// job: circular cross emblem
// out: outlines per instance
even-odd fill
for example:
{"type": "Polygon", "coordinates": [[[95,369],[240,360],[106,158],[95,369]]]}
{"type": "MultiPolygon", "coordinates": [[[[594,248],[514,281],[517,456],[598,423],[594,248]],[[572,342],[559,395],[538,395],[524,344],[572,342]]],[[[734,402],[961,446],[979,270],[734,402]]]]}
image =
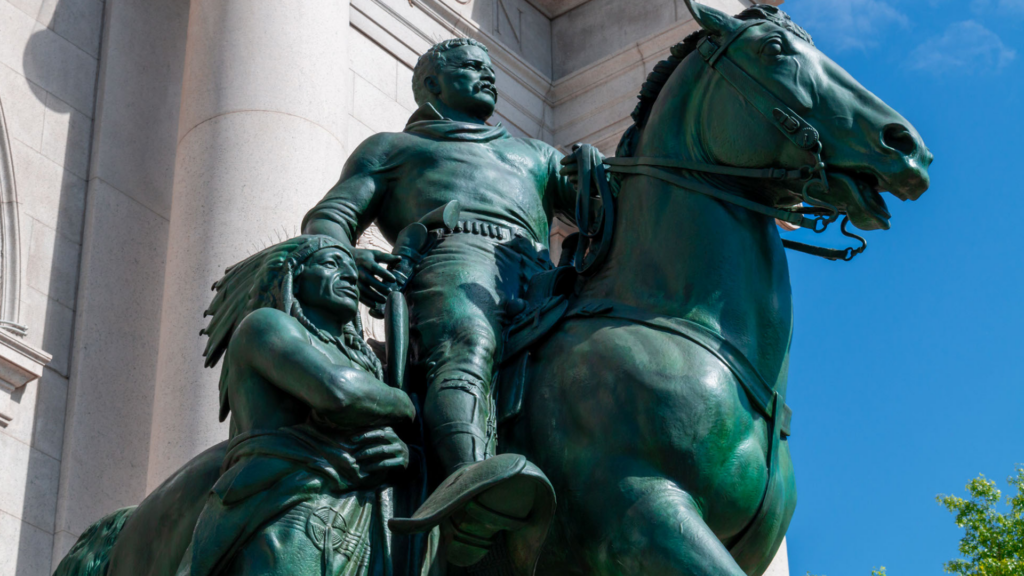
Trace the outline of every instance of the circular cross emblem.
{"type": "Polygon", "coordinates": [[[307,534],[316,547],[320,550],[328,549],[336,552],[342,545],[348,532],[346,521],[338,511],[329,507],[321,507],[310,514],[307,524],[307,534]]]}

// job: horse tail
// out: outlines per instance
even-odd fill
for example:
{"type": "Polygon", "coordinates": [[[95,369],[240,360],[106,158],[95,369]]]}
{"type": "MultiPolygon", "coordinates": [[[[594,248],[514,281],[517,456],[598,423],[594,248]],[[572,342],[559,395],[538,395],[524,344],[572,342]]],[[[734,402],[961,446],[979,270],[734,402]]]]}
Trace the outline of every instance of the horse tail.
{"type": "Polygon", "coordinates": [[[105,576],[110,563],[111,552],[116,541],[127,520],[137,507],[131,506],[119,510],[107,516],[95,523],[86,530],[59,564],[53,576],[105,576]]]}

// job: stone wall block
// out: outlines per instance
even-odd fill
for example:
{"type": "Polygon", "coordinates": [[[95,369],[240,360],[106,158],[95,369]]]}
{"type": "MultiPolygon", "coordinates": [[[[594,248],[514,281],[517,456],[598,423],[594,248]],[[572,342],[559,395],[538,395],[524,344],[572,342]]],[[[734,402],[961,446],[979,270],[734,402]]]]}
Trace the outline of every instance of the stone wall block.
{"type": "Polygon", "coordinates": [[[77,536],[95,521],[117,508],[138,503],[146,494],[146,473],[149,457],[149,440],[156,371],[156,352],[159,335],[168,221],[98,178],[91,181],[79,294],[79,306],[75,326],[75,361],[70,381],[67,429],[63,448],[60,499],[56,529],[77,536]]]}
{"type": "Polygon", "coordinates": [[[42,144],[40,151],[48,158],[84,181],[88,176],[89,157],[93,123],[91,119],[51,94],[47,94],[42,144]]]}
{"type": "Polygon", "coordinates": [[[35,94],[42,92],[42,88],[32,84],[21,75],[5,65],[0,64],[0,104],[3,108],[5,122],[10,138],[20,141],[36,151],[41,150],[41,145],[45,114],[45,106],[35,94]]]}
{"type": "Polygon", "coordinates": [[[60,467],[59,461],[27,445],[0,431],[0,458],[5,464],[5,473],[0,476],[0,510],[52,534],[54,526],[54,519],[60,467]]]}
{"type": "MultiPolygon", "coordinates": [[[[613,54],[645,37],[657,32],[676,20],[691,19],[685,8],[674,0],[649,0],[642,2],[622,2],[618,0],[592,0],[552,21],[553,79],[559,79],[613,54]]],[[[717,7],[722,1],[708,0],[707,4],[717,7]]]]}
{"type": "Polygon", "coordinates": [[[32,227],[29,242],[28,259],[25,265],[25,274],[28,285],[70,309],[74,308],[78,281],[80,246],[52,229],[36,221],[32,227]]]}
{"type": "Polygon", "coordinates": [[[47,576],[51,574],[48,556],[53,540],[52,535],[13,516],[0,511],[0,576],[47,576]]]}
{"type": "Polygon", "coordinates": [[[374,42],[358,31],[352,30],[348,38],[349,44],[348,49],[349,61],[353,72],[372,84],[393,100],[397,100],[398,82],[398,76],[397,72],[398,64],[397,60],[374,42]]]}
{"type": "Polygon", "coordinates": [[[49,571],[46,576],[52,575],[56,570],[59,564],[68,553],[76,542],[77,537],[65,531],[58,531],[53,535],[52,558],[49,571]]]}
{"type": "Polygon", "coordinates": [[[376,132],[350,115],[349,119],[347,139],[348,139],[348,150],[354,150],[364,141],[376,132]]]}
{"type": "Polygon", "coordinates": [[[634,65],[623,70],[595,69],[593,76],[595,81],[590,88],[569,96],[555,108],[554,129],[557,133],[572,124],[584,124],[592,130],[601,126],[587,120],[598,110],[605,107],[611,102],[626,99],[630,100],[631,106],[627,114],[631,113],[637,102],[636,97],[643,83],[646,79],[646,74],[640,62],[636,60],[634,65]]]}
{"type": "Polygon", "coordinates": [[[11,4],[44,26],[48,26],[52,21],[60,0],[6,0],[11,4]]]}
{"type": "Polygon", "coordinates": [[[112,2],[106,6],[108,23],[98,89],[97,119],[91,155],[91,173],[166,219],[170,217],[174,161],[178,139],[178,126],[189,3],[176,0],[147,0],[132,2],[112,2]]]}
{"type": "MultiPolygon", "coordinates": [[[[10,4],[5,1],[0,3],[0,28],[5,32],[0,37],[0,61],[39,86],[44,90],[50,92],[88,116],[92,115],[97,64],[96,59],[10,4]]],[[[40,99],[44,99],[44,94],[37,94],[40,99]]]]}
{"type": "Polygon", "coordinates": [[[414,97],[412,85],[413,74],[413,70],[408,67],[401,62],[397,62],[396,72],[397,80],[397,102],[412,114],[418,107],[414,97]]]}
{"type": "MultiPolygon", "coordinates": [[[[43,376],[39,379],[15,390],[8,399],[8,409],[3,412],[13,415],[13,419],[2,431],[18,441],[35,448],[46,455],[56,459],[60,459],[63,436],[68,384],[66,379],[53,370],[44,369],[43,376]]],[[[15,470],[4,464],[4,474],[14,474],[15,470]]]]}
{"type": "Polygon", "coordinates": [[[47,366],[65,377],[69,372],[72,332],[74,325],[74,311],[30,286],[24,286],[21,292],[20,322],[29,327],[29,332],[25,339],[27,343],[52,355],[52,359],[47,366]]]}
{"type": "Polygon", "coordinates": [[[189,95],[183,99],[179,127],[179,141],[198,124],[220,115],[242,111],[274,111],[301,117],[322,127],[340,141],[344,141],[344,116],[338,113],[338,96],[343,91],[345,64],[344,36],[348,29],[348,2],[324,0],[259,1],[246,0],[197,0],[191,3],[189,22],[189,37],[202,39],[203,49],[186,52],[183,93],[189,95]],[[303,30],[282,29],[300,21],[303,30]]]}
{"type": "Polygon", "coordinates": [[[353,80],[353,104],[352,115],[358,120],[375,132],[401,132],[411,114],[407,109],[365,80],[357,75],[353,80]]]}
{"type": "Polygon", "coordinates": [[[55,12],[53,20],[50,26],[55,32],[94,58],[98,58],[100,44],[104,5],[103,0],[60,0],[58,8],[55,12]]]}
{"type": "Polygon", "coordinates": [[[16,184],[19,192],[19,202],[23,212],[22,218],[29,216],[50,227],[74,243],[81,243],[82,222],[85,200],[85,181],[21,142],[16,141],[11,143],[12,153],[15,169],[16,184]]]}

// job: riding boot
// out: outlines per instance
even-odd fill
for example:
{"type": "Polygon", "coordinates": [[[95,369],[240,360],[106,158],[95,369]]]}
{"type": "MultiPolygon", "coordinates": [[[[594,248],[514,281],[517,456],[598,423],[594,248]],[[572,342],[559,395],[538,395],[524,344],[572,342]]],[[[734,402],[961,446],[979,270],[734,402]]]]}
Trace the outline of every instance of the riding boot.
{"type": "Polygon", "coordinates": [[[494,454],[495,434],[493,401],[484,382],[458,374],[451,374],[435,379],[428,391],[425,407],[425,419],[431,427],[430,434],[434,450],[447,476],[466,465],[481,461],[494,454]]]}
{"type": "MultiPolygon", "coordinates": [[[[496,435],[493,402],[482,382],[459,375],[450,375],[435,382],[436,388],[427,403],[428,418],[441,416],[459,419],[434,426],[430,431],[435,453],[448,476],[458,475],[463,470],[494,455],[496,435]]],[[[453,565],[468,566],[477,563],[488,553],[500,531],[521,529],[534,504],[534,487],[529,480],[511,479],[504,483],[480,494],[464,508],[447,519],[442,528],[448,543],[447,558],[453,565]]]]}

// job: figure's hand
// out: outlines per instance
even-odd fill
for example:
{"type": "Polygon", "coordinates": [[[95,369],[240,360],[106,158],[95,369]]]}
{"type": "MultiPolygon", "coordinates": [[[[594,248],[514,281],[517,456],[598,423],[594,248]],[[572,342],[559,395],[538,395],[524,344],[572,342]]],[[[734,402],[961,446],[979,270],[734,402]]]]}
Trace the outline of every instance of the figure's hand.
{"type": "Polygon", "coordinates": [[[563,157],[560,162],[562,166],[559,171],[560,175],[567,178],[572,185],[576,188],[578,188],[579,176],[579,167],[576,155],[574,154],[570,154],[563,157]]]}
{"type": "MultiPolygon", "coordinates": [[[[560,161],[562,167],[559,171],[559,175],[566,177],[574,187],[579,188],[579,164],[575,154],[569,154],[560,161]]],[[[578,143],[573,145],[573,153],[582,145],[578,143]]],[[[604,156],[597,152],[602,161],[604,156]]]]}
{"type": "Polygon", "coordinates": [[[399,256],[371,249],[354,249],[354,256],[359,275],[360,301],[371,307],[376,303],[385,303],[387,294],[391,291],[388,285],[396,282],[396,277],[381,264],[389,264],[396,263],[401,260],[399,256]]]}
{"type": "Polygon", "coordinates": [[[388,472],[406,468],[409,463],[409,451],[406,445],[390,427],[385,427],[366,432],[353,438],[357,445],[353,455],[359,467],[361,474],[369,475],[381,472],[388,472]]]}

